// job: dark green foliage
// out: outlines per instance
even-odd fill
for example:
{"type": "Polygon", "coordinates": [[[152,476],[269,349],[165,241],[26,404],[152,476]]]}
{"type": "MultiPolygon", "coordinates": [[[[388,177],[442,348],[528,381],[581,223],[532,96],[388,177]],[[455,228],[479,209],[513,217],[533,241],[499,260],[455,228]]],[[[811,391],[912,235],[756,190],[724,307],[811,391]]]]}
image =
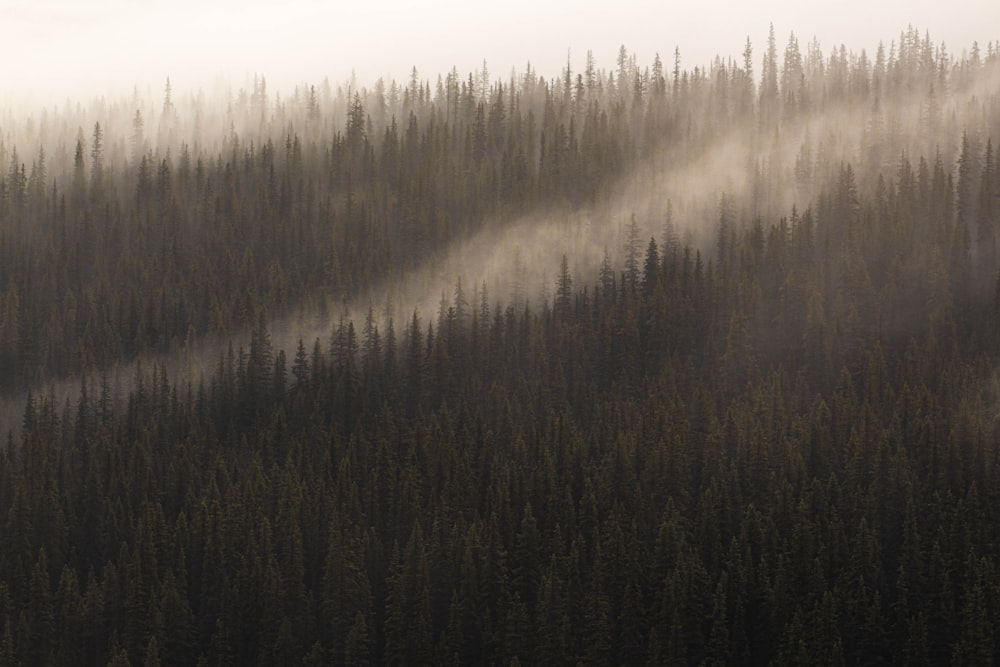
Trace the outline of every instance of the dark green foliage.
{"type": "MultiPolygon", "coordinates": [[[[563,255],[551,305],[468,299],[459,281],[433,322],[413,314],[399,332],[370,308],[364,323],[336,317],[328,338],[280,350],[266,320],[297,294],[329,281],[359,287],[497,215],[562,197],[578,203],[637,154],[635,128],[668,134],[668,121],[627,122],[624,113],[667,118],[705,83],[696,75],[644,81],[623,52],[614,104],[599,107],[593,73],[578,79],[576,97],[533,80],[484,92],[449,75],[438,110],[416,77],[402,93],[407,123],[386,122],[381,145],[359,94],[351,95],[344,128],[322,148],[289,134],[282,144],[243,145],[233,137],[220,158],[175,165],[145,155],[125,174],[110,170],[101,128],[95,126],[89,184],[80,142],[73,157],[71,227],[57,215],[31,233],[0,235],[0,363],[16,377],[5,386],[118,361],[206,334],[248,330],[248,347],[230,346],[200,382],[172,377],[162,361],[138,366],[133,384],[117,400],[105,373],[64,404],[49,393],[27,393],[20,430],[0,452],[0,664],[391,664],[989,664],[997,660],[1000,616],[1000,390],[995,239],[995,155],[987,137],[981,166],[968,138],[954,167],[906,157],[869,184],[846,162],[811,181],[817,205],[784,217],[740,213],[724,198],[710,256],[674,237],[650,240],[643,255],[637,224],[630,218],[625,259],[573,278],[563,255]],[[65,342],[76,341],[77,359],[62,358],[65,342]]],[[[779,97],[774,40],[766,57],[757,118],[731,118],[752,127],[801,120],[819,101],[803,83],[779,97]]],[[[2,223],[30,208],[56,210],[15,161],[3,185],[2,223]]],[[[841,96],[866,94],[835,54],[828,85],[841,96]]],[[[885,76],[905,80],[917,70],[908,51],[885,76]]],[[[744,114],[753,115],[754,91],[743,82],[744,114]]],[[[785,62],[801,67],[797,43],[790,41],[785,62]]]]}
{"type": "MultiPolygon", "coordinates": [[[[391,362],[372,325],[359,351],[352,323],[338,325],[330,355],[307,356],[299,345],[290,390],[277,392],[276,354],[261,327],[233,377],[224,361],[203,391],[174,385],[158,367],[144,372],[124,412],[102,416],[85,393],[66,416],[74,426],[64,430],[48,397],[31,398],[20,441],[4,451],[0,471],[6,536],[2,558],[5,649],[29,662],[212,662],[451,663],[518,662],[796,662],[805,656],[833,664],[908,656],[918,661],[989,662],[995,654],[997,505],[980,490],[999,488],[993,404],[997,401],[989,318],[976,317],[979,306],[949,314],[953,339],[939,340],[929,311],[908,331],[827,342],[840,370],[794,364],[811,353],[807,339],[801,358],[767,346],[760,318],[781,295],[763,290],[756,305],[705,305],[726,275],[785,285],[789,275],[810,277],[819,266],[777,239],[802,234],[801,221],[770,231],[761,262],[753,260],[754,227],[735,234],[737,266],[713,266],[696,291],[670,274],[693,269],[660,262],[651,243],[643,277],[657,288],[619,291],[581,311],[561,303],[573,326],[553,326],[549,314],[516,313],[446,334],[468,359],[434,358],[444,336],[413,323],[403,340],[408,377],[390,400],[378,369],[391,362]],[[645,312],[635,355],[662,359],[658,366],[617,364],[623,349],[600,345],[602,322],[619,331],[645,312]],[[686,305],[700,316],[683,323],[661,315],[686,305]],[[213,415],[233,414],[220,441],[213,415]],[[609,363],[619,373],[609,386],[600,377],[609,363]],[[457,385],[441,403],[442,378],[457,385]],[[510,357],[506,349],[550,350],[510,357]],[[738,317],[741,330],[715,325],[738,317]]],[[[822,299],[852,305],[851,281],[839,281],[822,299]]],[[[808,323],[801,317],[786,324],[793,333],[808,323]]]]}

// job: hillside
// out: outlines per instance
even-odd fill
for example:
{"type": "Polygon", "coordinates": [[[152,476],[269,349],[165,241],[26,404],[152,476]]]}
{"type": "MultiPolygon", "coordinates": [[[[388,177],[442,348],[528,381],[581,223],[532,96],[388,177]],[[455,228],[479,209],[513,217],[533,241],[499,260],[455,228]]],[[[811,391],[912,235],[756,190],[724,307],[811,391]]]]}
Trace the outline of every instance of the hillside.
{"type": "Polygon", "coordinates": [[[616,64],[545,78],[530,69],[499,80],[484,71],[386,83],[303,86],[288,97],[269,93],[264,78],[237,92],[132,98],[0,116],[0,306],[0,387],[10,407],[0,459],[0,664],[95,664],[991,664],[998,654],[1000,527],[1000,175],[993,140],[1000,138],[1000,48],[972,49],[958,58],[912,28],[872,56],[776,39],[705,69],[682,70],[680,60],[639,63],[623,46],[616,64]]]}

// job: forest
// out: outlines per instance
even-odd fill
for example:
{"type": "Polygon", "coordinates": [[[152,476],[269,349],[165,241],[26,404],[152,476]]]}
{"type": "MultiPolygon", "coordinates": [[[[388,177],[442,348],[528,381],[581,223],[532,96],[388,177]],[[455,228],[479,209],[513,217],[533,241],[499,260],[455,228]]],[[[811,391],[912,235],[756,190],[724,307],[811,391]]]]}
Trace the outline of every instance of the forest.
{"type": "Polygon", "coordinates": [[[770,36],[762,48],[740,44],[741,55],[687,70],[677,49],[646,64],[622,46],[616,63],[541,75],[529,65],[505,78],[482,70],[387,81],[302,84],[292,92],[271,92],[263,75],[242,88],[181,93],[171,87],[29,111],[0,108],[0,424],[0,665],[592,665],[991,664],[1000,661],[1000,167],[1000,41],[953,51],[911,26],[871,54],[770,36]]]}

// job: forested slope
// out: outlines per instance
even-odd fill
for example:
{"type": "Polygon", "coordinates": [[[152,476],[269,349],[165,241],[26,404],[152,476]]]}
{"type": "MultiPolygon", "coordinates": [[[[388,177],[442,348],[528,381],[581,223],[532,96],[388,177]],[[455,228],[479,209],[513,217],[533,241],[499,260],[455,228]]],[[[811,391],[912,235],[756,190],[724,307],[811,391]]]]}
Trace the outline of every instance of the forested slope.
{"type": "MultiPolygon", "coordinates": [[[[741,65],[719,59],[708,69],[681,70],[678,53],[671,72],[659,58],[644,66],[622,48],[617,67],[604,71],[589,59],[584,69],[547,80],[531,69],[494,82],[485,68],[464,78],[456,71],[437,77],[435,87],[414,72],[406,84],[302,86],[286,97],[269,95],[264,78],[243,89],[177,96],[168,83],[164,94],[62,107],[0,116],[0,163],[8,166],[0,185],[0,378],[5,394],[42,390],[50,381],[94,373],[153,354],[186,350],[207,336],[215,340],[249,333],[263,315],[270,322],[290,317],[319,323],[302,332],[307,341],[327,333],[345,301],[383,300],[411,280],[414,268],[464,254],[462,245],[526,219],[522,255],[539,245],[554,249],[521,267],[520,276],[481,276],[459,261],[444,287],[449,291],[464,272],[467,292],[488,278],[493,299],[534,296],[547,263],[549,284],[564,252],[578,274],[595,270],[605,247],[617,261],[633,214],[642,235],[662,238],[668,224],[707,252],[721,211],[732,221],[771,220],[808,207],[847,161],[864,189],[873,188],[880,174],[893,175],[902,152],[912,161],[943,162],[973,246],[985,141],[1000,133],[996,116],[997,57],[992,48],[959,60],[912,29],[873,59],[836,49],[826,58],[815,43],[802,51],[793,35],[780,56],[773,36],[764,52],[759,86],[749,41],[741,65]],[[580,243],[562,246],[530,235],[553,219],[566,220],[580,243]]],[[[388,312],[408,319],[416,296],[406,293],[388,312]]],[[[499,248],[509,273],[514,248],[499,248]]],[[[442,284],[426,285],[435,304],[442,284]]],[[[549,237],[572,236],[559,227],[549,237]]]]}
{"type": "MultiPolygon", "coordinates": [[[[912,30],[873,59],[835,49],[829,57],[790,38],[781,65],[772,39],[758,80],[749,43],[742,67],[720,59],[707,71],[639,67],[624,50],[615,71],[588,69],[546,82],[530,71],[508,85],[448,74],[435,92],[420,80],[356,93],[307,90],[284,102],[268,100],[262,82],[214,120],[194,97],[190,122],[165,101],[155,148],[138,113],[131,118],[132,140],[96,132],[40,153],[28,171],[13,157],[0,208],[0,357],[7,391],[29,390],[18,430],[0,451],[0,664],[832,664],[880,662],[986,664],[996,661],[1000,554],[1000,287],[996,249],[1000,191],[993,140],[1000,136],[1000,56],[992,47],[955,58],[912,30]],[[464,291],[456,275],[436,314],[370,306],[368,318],[341,317],[339,301],[372,293],[498,229],[547,215],[588,221],[563,230],[592,238],[578,254],[552,258],[545,289],[524,274],[464,291]],[[178,374],[164,354],[210,336],[235,336],[201,372],[178,374]],[[273,318],[297,312],[328,322],[323,334],[286,347],[272,337],[273,318]],[[56,397],[43,381],[82,373],[74,399],[56,397]],[[136,361],[126,387],[108,382],[109,367],[136,361]],[[204,125],[227,126],[221,140],[204,125]],[[691,190],[701,166],[705,186],[691,190]]],[[[62,137],[86,112],[66,108],[18,132],[62,137]]],[[[101,112],[119,120],[133,115],[130,107],[101,112]]]]}

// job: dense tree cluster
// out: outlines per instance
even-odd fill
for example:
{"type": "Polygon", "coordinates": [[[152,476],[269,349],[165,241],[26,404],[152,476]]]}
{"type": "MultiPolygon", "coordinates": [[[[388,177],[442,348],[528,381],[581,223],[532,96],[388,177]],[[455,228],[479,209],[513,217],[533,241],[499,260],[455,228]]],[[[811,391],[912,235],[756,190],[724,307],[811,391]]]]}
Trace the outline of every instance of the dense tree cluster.
{"type": "MultiPolygon", "coordinates": [[[[896,163],[900,151],[941,159],[947,172],[964,155],[957,194],[961,214],[974,226],[986,137],[1000,135],[993,94],[981,97],[1000,60],[994,45],[958,61],[911,28],[887,53],[880,47],[875,60],[836,49],[826,58],[814,43],[803,55],[793,34],[781,60],[771,33],[758,91],[749,41],[742,66],[718,58],[709,68],[681,71],[678,53],[671,73],[659,58],[644,68],[622,47],[615,70],[602,70],[588,57],[584,71],[545,79],[531,68],[507,81],[491,81],[487,67],[463,80],[455,70],[431,84],[413,72],[408,84],[301,87],[290,98],[270,97],[264,80],[212,104],[203,93],[178,101],[168,84],[160,105],[138,94],[128,100],[52,109],[24,120],[10,113],[0,118],[0,162],[7,170],[0,182],[0,391],[17,392],[155,352],[181,350],[207,335],[230,336],[253,329],[263,311],[271,318],[295,311],[321,314],[373,284],[403,280],[408,270],[488,224],[500,227],[525,212],[584,207],[608,199],[626,173],[696,163],[733,136],[744,138],[749,159],[716,190],[731,189],[733,176],[748,183],[749,192],[736,202],[743,211],[776,219],[794,199],[804,208],[844,159],[851,160],[860,182],[871,182],[896,163]],[[968,147],[957,143],[963,128],[968,129],[968,147]],[[847,127],[831,120],[849,112],[847,127]]],[[[662,202],[625,204],[649,223],[662,213],[662,202]]]]}
{"type": "Polygon", "coordinates": [[[707,72],[641,71],[623,48],[617,70],[542,81],[532,74],[485,92],[488,74],[443,78],[436,95],[414,75],[409,87],[342,96],[348,113],[335,133],[323,117],[324,94],[312,91],[266,114],[260,89],[229,112],[240,123],[303,127],[273,142],[226,135],[215,158],[199,147],[163,156],[144,148],[142,113],[132,120],[134,155],[101,162],[102,132],[77,145],[68,184],[49,188],[42,153],[31,172],[12,166],[0,207],[0,375],[11,389],[45,374],[84,372],[77,398],[63,401],[44,390],[28,394],[19,431],[0,450],[0,664],[873,664],[991,664],[1000,652],[1000,364],[1000,182],[992,140],[1000,135],[1000,98],[993,89],[960,114],[938,117],[932,101],[946,89],[978,95],[1000,64],[994,48],[955,60],[911,30],[887,56],[800,54],[793,36],[780,69],[772,35],[757,90],[749,42],[743,68],[719,61],[707,72]],[[632,221],[620,260],[609,256],[587,276],[571,275],[569,257],[555,263],[552,299],[467,298],[460,281],[435,318],[335,320],[327,335],[286,350],[273,343],[266,315],[308,299],[404,273],[424,254],[531,207],[585,206],[613,193],[612,181],[645,161],[704,154],[708,135],[728,122],[757,141],[858,101],[868,120],[857,155],[841,161],[803,141],[796,161],[751,164],[748,192],[716,203],[710,244],[687,243],[669,223],[647,235],[632,221]],[[119,397],[103,369],[110,363],[243,328],[250,342],[231,344],[201,377],[175,377],[161,361],[140,363],[126,396],[119,397]],[[772,214],[787,199],[781,191],[808,192],[809,205],[772,214]],[[954,142],[925,147],[924,128],[954,142]]]}
{"type": "MultiPolygon", "coordinates": [[[[388,277],[399,277],[437,249],[477,231],[485,220],[503,221],[540,206],[591,199],[630,164],[638,152],[626,127],[625,106],[596,99],[578,114],[565,106],[559,93],[529,70],[517,84],[460,82],[450,75],[442,98],[434,101],[415,77],[409,88],[366,94],[367,110],[358,91],[326,102],[329,109],[349,108],[341,130],[330,131],[316,92],[268,109],[263,82],[234,102],[221,140],[208,145],[197,122],[189,129],[180,122],[168,88],[156,151],[145,136],[141,110],[127,123],[132,135],[109,144],[108,121],[94,123],[89,141],[79,128],[71,162],[51,178],[46,136],[81,118],[79,113],[59,112],[28,137],[40,145],[28,171],[23,154],[0,145],[0,162],[11,165],[0,185],[0,379],[1,388],[17,390],[151,352],[178,349],[208,334],[229,335],[252,328],[263,310],[273,316],[308,305],[316,309],[388,277]],[[191,142],[170,139],[191,134],[191,142]]],[[[123,109],[104,106],[97,112],[124,126],[123,109]]],[[[198,101],[190,113],[200,119],[198,101]]]]}

